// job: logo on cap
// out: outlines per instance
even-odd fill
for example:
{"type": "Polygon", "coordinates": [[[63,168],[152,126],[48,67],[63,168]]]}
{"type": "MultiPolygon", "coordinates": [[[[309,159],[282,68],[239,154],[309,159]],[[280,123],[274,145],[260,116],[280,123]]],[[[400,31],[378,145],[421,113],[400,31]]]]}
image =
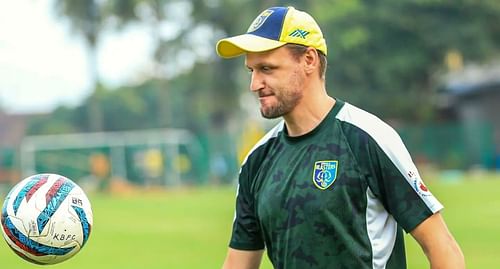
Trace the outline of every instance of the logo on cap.
{"type": "Polygon", "coordinates": [[[293,31],[291,31],[293,32],[288,35],[291,37],[298,37],[304,39],[306,39],[306,37],[309,33],[310,32],[303,30],[297,29],[293,31]]]}
{"type": "Polygon", "coordinates": [[[275,11],[269,9],[264,11],[258,16],[257,16],[248,29],[247,32],[253,32],[260,28],[271,14],[275,11]]]}

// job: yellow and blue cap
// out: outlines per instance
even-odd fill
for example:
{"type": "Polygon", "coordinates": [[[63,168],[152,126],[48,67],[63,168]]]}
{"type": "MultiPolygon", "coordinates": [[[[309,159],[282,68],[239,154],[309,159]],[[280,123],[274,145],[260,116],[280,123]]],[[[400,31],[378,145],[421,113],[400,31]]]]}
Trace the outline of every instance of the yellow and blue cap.
{"type": "Polygon", "coordinates": [[[297,10],[292,7],[271,7],[259,14],[252,23],[245,34],[226,38],[219,40],[216,46],[216,50],[218,55],[224,58],[232,58],[250,52],[262,52],[274,49],[290,43],[313,47],[327,55],[327,46],[321,30],[317,23],[310,15],[305,12],[297,10]]]}

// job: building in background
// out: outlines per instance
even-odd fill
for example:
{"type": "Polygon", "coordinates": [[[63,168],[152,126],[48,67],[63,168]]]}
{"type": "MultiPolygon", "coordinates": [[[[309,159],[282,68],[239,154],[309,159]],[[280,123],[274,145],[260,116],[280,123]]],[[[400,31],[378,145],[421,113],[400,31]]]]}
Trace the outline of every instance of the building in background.
{"type": "Polygon", "coordinates": [[[485,66],[467,66],[461,70],[450,73],[446,77],[444,85],[440,92],[438,104],[441,112],[449,119],[460,122],[463,127],[466,146],[470,155],[465,157],[475,159],[478,164],[490,168],[500,169],[500,63],[485,66]]]}

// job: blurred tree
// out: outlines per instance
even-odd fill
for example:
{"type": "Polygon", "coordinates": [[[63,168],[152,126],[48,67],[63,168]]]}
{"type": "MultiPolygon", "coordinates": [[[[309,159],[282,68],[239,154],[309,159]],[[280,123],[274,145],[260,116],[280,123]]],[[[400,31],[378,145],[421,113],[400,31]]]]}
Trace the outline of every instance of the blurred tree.
{"type": "MultiPolygon", "coordinates": [[[[211,50],[215,51],[214,45],[219,38],[230,35],[234,35],[243,33],[257,14],[257,12],[272,4],[277,1],[266,1],[262,0],[258,1],[244,0],[240,1],[224,0],[219,1],[193,1],[193,17],[199,23],[211,25],[212,31],[216,33],[210,41],[211,50]]],[[[239,104],[238,100],[242,90],[241,84],[242,73],[246,71],[240,59],[232,60],[222,60],[217,57],[213,62],[211,69],[212,77],[209,84],[203,89],[209,91],[212,102],[210,108],[210,121],[213,128],[223,131],[227,124],[230,118],[238,118],[239,104]]],[[[245,85],[247,85],[247,81],[244,81],[245,85]]]]}
{"type": "Polygon", "coordinates": [[[68,108],[64,107],[59,107],[51,113],[47,115],[38,115],[30,117],[28,123],[26,134],[31,135],[51,134],[70,133],[80,132],[82,131],[76,124],[75,109],[68,108]]]}
{"type": "MultiPolygon", "coordinates": [[[[92,91],[96,89],[99,82],[99,77],[97,67],[97,47],[102,24],[102,14],[100,4],[95,0],[81,1],[59,0],[54,1],[57,13],[62,16],[67,17],[73,29],[77,32],[83,35],[88,50],[89,72],[91,79],[91,83],[92,91]]],[[[91,131],[100,131],[102,128],[102,114],[98,105],[97,95],[91,95],[89,98],[89,109],[86,114],[88,116],[88,120],[86,124],[91,131]]]]}
{"type": "Polygon", "coordinates": [[[460,53],[469,62],[486,60],[500,51],[500,28],[497,22],[500,11],[500,1],[406,1],[384,0],[374,2],[357,0],[351,1],[330,0],[318,2],[310,1],[311,10],[321,25],[329,45],[329,70],[327,78],[328,88],[334,95],[360,105],[382,116],[417,121],[432,119],[433,103],[433,90],[439,85],[439,75],[446,71],[445,58],[450,50],[460,53]]]}
{"type": "Polygon", "coordinates": [[[93,0],[83,1],[55,0],[54,5],[57,14],[68,19],[72,29],[77,33],[83,35],[87,47],[91,85],[93,92],[88,98],[86,108],[82,115],[86,115],[80,125],[87,127],[80,131],[101,131],[104,129],[103,114],[100,97],[104,93],[98,92],[101,90],[98,66],[97,51],[101,33],[105,30],[105,26],[120,30],[131,22],[140,20],[136,13],[139,4],[144,3],[152,3],[153,5],[162,1],[128,0],[115,0],[101,1],[93,0]]]}
{"type": "MultiPolygon", "coordinates": [[[[103,115],[103,131],[116,131],[140,129],[159,128],[164,127],[157,121],[155,116],[161,105],[158,101],[164,89],[157,87],[161,82],[156,79],[150,79],[138,85],[123,86],[115,89],[98,85],[99,99],[99,105],[102,109],[103,115]]],[[[172,109],[176,114],[169,127],[189,129],[199,133],[207,128],[207,106],[211,101],[208,92],[199,90],[208,79],[209,74],[203,71],[210,68],[209,64],[200,64],[195,67],[192,73],[179,75],[168,82],[175,90],[171,96],[172,109]]],[[[87,131],[85,124],[87,118],[85,113],[88,109],[88,101],[75,108],[60,107],[50,114],[33,117],[30,122],[28,131],[28,135],[70,133],[87,131]]]]}
{"type": "MultiPolygon", "coordinates": [[[[58,13],[68,18],[75,32],[84,36],[89,52],[91,71],[94,77],[94,93],[77,108],[60,107],[50,114],[33,118],[29,125],[28,133],[32,135],[95,131],[113,131],[167,127],[188,128],[199,136],[204,152],[227,162],[228,167],[238,167],[230,161],[237,150],[235,136],[249,130],[240,106],[242,92],[247,91],[249,79],[241,59],[223,60],[215,56],[214,45],[219,38],[243,33],[260,10],[273,5],[292,5],[310,12],[316,19],[323,30],[329,46],[327,87],[331,94],[375,113],[384,118],[392,118],[415,122],[432,120],[433,114],[433,92],[439,85],[439,77],[448,67],[459,68],[464,64],[489,60],[498,56],[500,48],[500,2],[495,0],[476,1],[472,0],[410,0],[406,1],[386,0],[375,1],[361,0],[286,1],[246,0],[134,0],[82,1],[55,0],[58,13]],[[155,50],[151,56],[154,66],[149,78],[137,85],[126,85],[111,89],[99,83],[97,69],[96,50],[103,30],[121,30],[131,23],[136,23],[146,27],[153,37],[155,50]]],[[[197,166],[213,166],[205,157],[197,166]]],[[[238,171],[228,171],[226,175],[233,176],[238,171]]]]}
{"type": "Polygon", "coordinates": [[[57,0],[60,9],[71,18],[76,29],[85,34],[88,43],[96,47],[99,30],[104,24],[119,29],[132,22],[142,23],[149,26],[156,41],[156,50],[153,56],[156,68],[151,80],[137,86],[125,86],[111,93],[97,83],[95,93],[82,106],[72,111],[65,109],[54,111],[68,115],[52,117],[60,130],[67,129],[86,131],[87,113],[96,103],[104,111],[102,130],[114,130],[153,127],[182,126],[201,131],[226,132],[227,127],[242,128],[238,122],[240,116],[239,97],[248,86],[248,78],[241,58],[233,60],[222,60],[214,56],[214,44],[220,37],[243,33],[258,12],[268,6],[293,4],[298,8],[307,10],[316,18],[323,30],[329,46],[329,68],[327,76],[327,86],[333,95],[359,105],[384,117],[416,121],[431,120],[433,111],[433,90],[438,86],[440,74],[446,70],[450,55],[467,62],[487,60],[498,54],[500,47],[500,24],[496,23],[500,14],[500,1],[431,1],[413,0],[409,1],[381,0],[376,2],[359,0],[345,1],[336,0],[314,1],[280,1],[220,0],[216,1],[160,0],[151,1],[141,0],[95,1],[94,8],[98,7],[99,13],[92,13],[92,4],[71,1],[57,0]],[[94,14],[94,23],[84,21],[93,17],[88,14],[94,14]]]}

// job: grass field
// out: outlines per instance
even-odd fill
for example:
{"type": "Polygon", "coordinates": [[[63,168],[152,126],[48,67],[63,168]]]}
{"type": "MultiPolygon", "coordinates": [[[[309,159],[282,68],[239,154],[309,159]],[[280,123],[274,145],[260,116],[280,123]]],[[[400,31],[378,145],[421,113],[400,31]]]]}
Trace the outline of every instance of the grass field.
{"type": "MultiPolygon", "coordinates": [[[[202,269],[219,268],[225,255],[233,213],[233,206],[235,193],[233,187],[212,188],[206,187],[162,192],[139,193],[119,196],[99,195],[91,195],[94,213],[94,226],[89,241],[83,250],[73,258],[61,264],[49,267],[60,269],[66,268],[77,269],[82,268],[131,269],[178,268],[183,269],[198,268],[202,269]]],[[[500,179],[462,181],[452,183],[432,181],[427,182],[433,192],[445,206],[444,216],[450,229],[463,249],[469,269],[500,268],[500,224],[500,179]]],[[[32,265],[17,257],[4,242],[0,242],[0,267],[10,269],[41,268],[38,266],[32,265]]],[[[411,237],[407,237],[408,269],[428,268],[427,262],[420,249],[411,237]]],[[[270,263],[265,259],[262,269],[272,269],[270,263]]]]}

